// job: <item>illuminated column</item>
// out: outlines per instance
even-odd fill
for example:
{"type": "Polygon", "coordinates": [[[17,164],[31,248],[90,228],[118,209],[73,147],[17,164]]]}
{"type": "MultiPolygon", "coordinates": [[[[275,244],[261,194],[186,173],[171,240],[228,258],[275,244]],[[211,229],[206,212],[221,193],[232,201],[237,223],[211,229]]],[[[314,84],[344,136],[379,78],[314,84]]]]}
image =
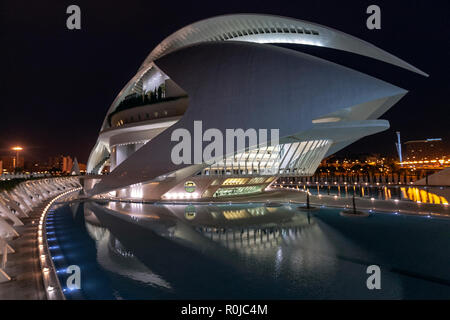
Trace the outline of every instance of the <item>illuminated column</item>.
{"type": "Polygon", "coordinates": [[[396,146],[399,157],[399,160],[402,167],[403,167],[402,161],[403,163],[402,156],[402,150],[401,145],[400,132],[396,132],[397,136],[397,141],[396,146]]]}

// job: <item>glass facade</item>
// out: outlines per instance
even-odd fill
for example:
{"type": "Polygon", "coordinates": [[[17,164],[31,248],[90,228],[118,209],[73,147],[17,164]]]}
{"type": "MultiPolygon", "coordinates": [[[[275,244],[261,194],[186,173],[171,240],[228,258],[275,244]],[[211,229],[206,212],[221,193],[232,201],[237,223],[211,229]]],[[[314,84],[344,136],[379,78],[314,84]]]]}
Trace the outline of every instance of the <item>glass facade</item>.
{"type": "Polygon", "coordinates": [[[244,187],[240,187],[224,188],[220,188],[214,193],[213,197],[221,197],[237,195],[242,195],[261,192],[262,190],[262,186],[248,186],[244,187]]]}
{"type": "Polygon", "coordinates": [[[312,175],[332,144],[332,140],[312,140],[257,148],[230,156],[221,161],[217,162],[203,170],[201,174],[210,175],[284,175],[282,174],[305,176],[312,175]]]}

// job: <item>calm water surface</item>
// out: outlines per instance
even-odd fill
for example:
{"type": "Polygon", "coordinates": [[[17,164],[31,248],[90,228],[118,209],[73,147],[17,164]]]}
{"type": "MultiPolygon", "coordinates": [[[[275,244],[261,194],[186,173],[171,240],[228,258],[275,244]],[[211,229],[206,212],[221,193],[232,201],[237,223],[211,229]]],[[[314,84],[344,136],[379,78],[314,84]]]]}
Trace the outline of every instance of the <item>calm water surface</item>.
{"type": "Polygon", "coordinates": [[[60,280],[64,288],[68,275],[64,272],[68,265],[78,265],[81,269],[81,290],[65,291],[67,299],[406,299],[427,298],[450,299],[450,220],[390,214],[373,214],[367,218],[341,216],[338,209],[325,208],[308,213],[293,205],[267,207],[260,204],[236,205],[153,205],[109,202],[103,203],[86,202],[60,205],[49,215],[47,226],[49,245],[60,280]],[[367,290],[367,266],[376,264],[381,268],[381,290],[367,290]]]}
{"type": "Polygon", "coordinates": [[[450,188],[446,187],[426,187],[404,186],[375,186],[371,185],[365,186],[342,185],[338,186],[332,184],[328,185],[318,185],[312,184],[310,185],[306,186],[289,185],[288,188],[295,189],[308,189],[312,195],[330,195],[342,197],[352,197],[354,193],[356,197],[381,200],[390,200],[395,199],[399,200],[435,204],[449,204],[450,198],[450,188]]]}

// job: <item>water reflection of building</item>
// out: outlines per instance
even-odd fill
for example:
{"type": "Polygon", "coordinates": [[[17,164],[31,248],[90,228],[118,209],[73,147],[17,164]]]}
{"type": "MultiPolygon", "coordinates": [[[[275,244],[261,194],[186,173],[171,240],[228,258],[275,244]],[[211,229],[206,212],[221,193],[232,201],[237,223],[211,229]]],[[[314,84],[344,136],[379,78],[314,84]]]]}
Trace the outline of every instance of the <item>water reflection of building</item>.
{"type": "Polygon", "coordinates": [[[58,156],[49,158],[49,169],[55,169],[59,170],[64,173],[68,173],[72,169],[73,163],[73,159],[69,156],[60,155],[58,156]]]}
{"type": "MultiPolygon", "coordinates": [[[[109,232],[95,231],[103,237],[97,243],[101,251],[124,259],[125,266],[128,261],[137,259],[146,267],[147,272],[155,274],[172,287],[169,291],[162,287],[157,289],[158,294],[184,298],[191,297],[233,297],[248,298],[248,291],[236,290],[237,286],[255,293],[258,297],[261,284],[266,286],[270,283],[279,290],[286,288],[280,277],[295,274],[300,279],[320,274],[333,274],[338,271],[334,263],[324,263],[324,251],[332,256],[336,255],[334,240],[323,233],[323,223],[318,223],[319,219],[309,218],[306,213],[298,210],[293,205],[292,210],[282,207],[264,209],[260,207],[244,214],[240,213],[245,207],[225,206],[219,208],[207,205],[195,206],[178,205],[179,210],[173,210],[165,205],[149,205],[141,204],[140,214],[136,215],[127,206],[121,207],[121,212],[111,213],[106,205],[88,204],[101,223],[96,229],[103,228],[109,232]],[[150,214],[154,217],[146,220],[145,213],[150,214]],[[283,217],[277,226],[277,215],[283,217]],[[214,207],[210,212],[215,214],[208,214],[207,207],[214,207]],[[173,232],[163,231],[169,227],[173,232]],[[222,231],[219,239],[218,229],[222,231]],[[228,242],[224,241],[228,233],[228,242]]],[[[128,277],[124,272],[124,267],[118,258],[104,267],[109,271],[128,277]]],[[[353,252],[353,245],[346,243],[346,249],[353,252]]],[[[98,259],[104,265],[103,254],[99,254],[98,259]]],[[[139,285],[144,290],[139,294],[145,294],[146,287],[139,285]]],[[[118,293],[122,292],[123,288],[118,288],[118,293]]],[[[116,288],[116,281],[111,285],[116,288]]],[[[130,277],[135,275],[135,269],[130,277]]],[[[150,284],[153,288],[157,285],[150,284]]]]}
{"type": "Polygon", "coordinates": [[[259,204],[210,204],[208,205],[187,206],[179,205],[165,205],[165,207],[173,213],[173,215],[183,220],[190,225],[194,227],[202,227],[222,229],[227,229],[258,226],[271,225],[277,225],[290,222],[296,214],[290,206],[270,207],[259,204]]]}
{"type": "Polygon", "coordinates": [[[294,237],[300,233],[302,228],[315,224],[310,216],[299,211],[293,206],[268,207],[260,204],[206,205],[162,205],[158,206],[134,203],[109,202],[104,208],[110,212],[130,222],[148,228],[164,238],[180,241],[185,245],[212,252],[217,250],[216,245],[229,249],[241,249],[249,253],[273,248],[294,237]]]}
{"type": "Polygon", "coordinates": [[[91,238],[96,242],[97,252],[97,262],[104,268],[109,271],[142,283],[167,288],[172,287],[162,278],[153,272],[135,257],[132,251],[125,248],[119,240],[107,228],[102,226],[92,210],[85,207],[85,223],[86,229],[91,238]]]}
{"type": "MultiPolygon", "coordinates": [[[[140,215],[142,224],[147,217],[153,221],[152,230],[159,230],[160,234],[167,237],[181,237],[190,242],[195,240],[195,246],[199,245],[198,241],[210,240],[227,249],[236,249],[245,253],[255,253],[275,248],[285,242],[294,239],[300,234],[302,229],[315,223],[310,216],[297,211],[294,206],[284,206],[270,207],[259,204],[247,204],[217,205],[193,205],[165,205],[161,206],[178,218],[176,225],[171,227],[169,232],[162,231],[157,225],[169,217],[160,210],[147,210],[148,214],[140,215]],[[192,232],[199,233],[203,236],[203,240],[193,237],[192,232]],[[155,219],[155,212],[160,213],[159,219],[155,219]],[[184,225],[190,226],[189,231],[182,227],[184,225]]],[[[143,212],[145,207],[149,209],[149,205],[133,204],[141,207],[143,212]]],[[[122,214],[126,212],[125,205],[120,205],[122,214]]],[[[133,217],[137,212],[129,213],[133,217]]]]}
{"type": "Polygon", "coordinates": [[[291,222],[283,225],[267,225],[229,229],[218,227],[196,227],[197,231],[202,233],[206,237],[229,249],[236,250],[242,253],[249,254],[257,254],[263,251],[277,248],[285,242],[289,242],[298,238],[304,228],[308,227],[313,222],[305,216],[296,216],[291,222]]]}

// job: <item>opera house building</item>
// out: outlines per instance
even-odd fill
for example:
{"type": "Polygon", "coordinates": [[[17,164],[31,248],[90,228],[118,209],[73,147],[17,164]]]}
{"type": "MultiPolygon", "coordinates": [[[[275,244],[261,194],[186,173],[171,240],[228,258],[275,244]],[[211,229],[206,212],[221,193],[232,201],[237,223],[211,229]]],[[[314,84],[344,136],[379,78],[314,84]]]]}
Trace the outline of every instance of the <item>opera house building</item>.
{"type": "MultiPolygon", "coordinates": [[[[378,119],[405,95],[408,91],[381,80],[326,60],[289,48],[298,45],[326,47],[375,59],[426,76],[426,74],[404,61],[371,44],[347,34],[321,25],[291,18],[256,14],[236,14],[216,17],[200,21],[187,26],[170,35],[153,49],[138,70],[116,97],[106,114],[98,139],[89,157],[87,172],[98,175],[105,167],[109,167],[109,174],[98,176],[88,195],[107,195],[113,198],[162,201],[177,199],[214,199],[262,192],[280,176],[312,176],[322,160],[362,138],[389,129],[389,121],[378,119]],[[225,133],[227,129],[264,130],[278,129],[278,145],[251,144],[210,161],[175,164],[171,155],[178,142],[172,139],[174,131],[182,128],[194,133],[194,123],[200,121],[203,131],[213,128],[225,133]]],[[[192,155],[197,151],[192,143],[192,155]]],[[[201,147],[205,147],[208,141],[203,141],[201,147]]]]}

